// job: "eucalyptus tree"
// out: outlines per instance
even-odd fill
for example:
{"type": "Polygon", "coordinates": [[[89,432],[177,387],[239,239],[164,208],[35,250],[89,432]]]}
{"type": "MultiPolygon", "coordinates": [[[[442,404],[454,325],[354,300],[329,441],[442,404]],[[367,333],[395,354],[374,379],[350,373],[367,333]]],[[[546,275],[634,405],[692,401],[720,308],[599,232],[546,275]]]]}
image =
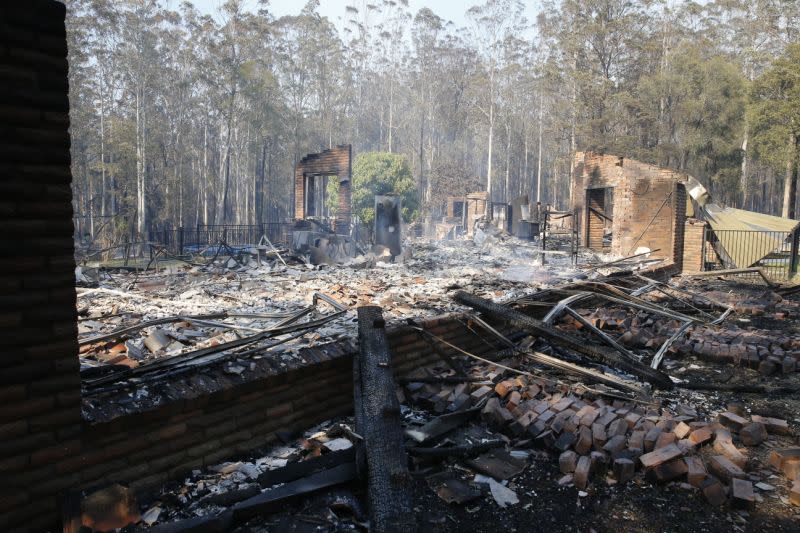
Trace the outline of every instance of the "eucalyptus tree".
{"type": "Polygon", "coordinates": [[[474,37],[474,44],[482,64],[482,87],[474,87],[472,94],[472,104],[484,118],[487,133],[486,150],[486,186],[490,199],[494,199],[493,170],[494,141],[496,125],[501,72],[505,66],[504,61],[505,52],[503,44],[523,31],[527,23],[522,2],[518,0],[487,0],[484,4],[471,7],[467,11],[474,37]]]}

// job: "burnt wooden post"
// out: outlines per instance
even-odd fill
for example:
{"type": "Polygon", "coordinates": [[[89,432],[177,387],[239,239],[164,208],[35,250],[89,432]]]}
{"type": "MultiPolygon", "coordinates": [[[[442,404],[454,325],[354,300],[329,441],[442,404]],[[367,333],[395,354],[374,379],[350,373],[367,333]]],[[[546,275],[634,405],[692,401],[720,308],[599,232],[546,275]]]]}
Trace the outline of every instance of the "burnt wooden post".
{"type": "Polygon", "coordinates": [[[181,226],[179,228],[179,232],[178,236],[179,238],[178,251],[178,255],[183,255],[184,245],[184,228],[185,227],[181,226]]]}
{"type": "Polygon", "coordinates": [[[797,228],[795,228],[792,233],[791,253],[789,269],[789,276],[790,280],[797,272],[798,268],[798,246],[800,243],[800,230],[797,228]]]}
{"type": "Polygon", "coordinates": [[[411,480],[408,468],[400,417],[400,409],[391,368],[391,359],[381,307],[375,306],[365,306],[358,309],[359,353],[354,359],[354,399],[356,430],[364,439],[361,453],[366,457],[368,492],[371,530],[379,533],[386,532],[403,533],[416,530],[411,494],[411,480]]]}

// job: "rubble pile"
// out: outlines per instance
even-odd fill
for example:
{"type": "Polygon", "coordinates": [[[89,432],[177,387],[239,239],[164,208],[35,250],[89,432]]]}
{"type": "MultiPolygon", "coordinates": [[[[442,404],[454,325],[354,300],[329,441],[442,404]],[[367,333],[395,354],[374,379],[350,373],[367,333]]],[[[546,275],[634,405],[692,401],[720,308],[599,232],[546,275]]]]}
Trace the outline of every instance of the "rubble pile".
{"type": "MultiPolygon", "coordinates": [[[[800,333],[778,328],[787,316],[797,316],[796,302],[782,299],[780,295],[770,291],[750,290],[751,294],[733,294],[720,291],[703,292],[705,300],[697,299],[689,304],[696,310],[709,310],[708,299],[728,305],[735,311],[735,317],[722,321],[697,320],[669,345],[667,352],[673,358],[693,356],[709,361],[749,367],[767,375],[779,372],[788,373],[797,371],[800,355],[800,333]],[[751,321],[771,319],[773,329],[755,328],[751,321]]],[[[657,349],[669,340],[683,325],[682,321],[641,310],[627,309],[622,306],[606,304],[598,308],[577,307],[577,312],[593,326],[614,336],[616,341],[630,349],[657,349]]],[[[571,330],[581,330],[586,326],[571,315],[565,315],[558,321],[559,326],[571,330]]],[[[643,299],[661,304],[672,303],[676,297],[652,292],[644,295],[643,299]]]]}
{"type": "Polygon", "coordinates": [[[738,302],[720,283],[704,280],[717,290],[700,293],[692,283],[658,282],[629,271],[638,264],[622,264],[614,277],[600,275],[614,268],[571,268],[568,256],[545,253],[498,232],[481,231],[478,241],[416,242],[413,254],[395,262],[360,257],[339,265],[312,265],[294,258],[264,261],[218,259],[206,265],[172,265],[162,272],[106,272],[79,295],[82,372],[90,384],[110,384],[129,376],[154,378],[205,361],[221,363],[226,374],[247,375],[257,357],[278,363],[313,345],[357,338],[360,355],[354,358],[354,417],[326,422],[300,436],[281,434],[282,446],[195,471],[178,486],[169,486],[127,516],[139,516],[139,529],[159,531],[223,531],[250,521],[282,530],[295,529],[298,520],[322,530],[411,530],[420,499],[432,495],[455,513],[491,508],[513,513],[540,490],[576,490],[578,502],[647,487],[671,488],[706,500],[714,509],[737,513],[734,522],[741,524],[762,505],[783,507],[789,517],[800,504],[800,451],[790,424],[796,421],[771,409],[749,411],[717,392],[701,393],[682,378],[718,369],[679,362],[679,358],[701,358],[709,364],[728,363],[760,371],[759,379],[794,379],[800,347],[800,331],[775,327],[796,316],[795,301],[762,289],[737,290],[738,302]],[[410,327],[442,363],[395,376],[384,329],[390,325],[410,327]],[[478,356],[458,346],[461,336],[446,341],[424,328],[419,320],[450,313],[488,348],[478,356]],[[559,475],[538,476],[553,467],[559,475]]]}
{"type": "MultiPolygon", "coordinates": [[[[704,416],[688,404],[678,404],[671,408],[660,406],[661,400],[647,403],[598,398],[593,394],[540,378],[512,377],[499,367],[472,368],[471,376],[484,376],[489,381],[446,385],[413,382],[407,383],[408,395],[415,405],[426,406],[436,411],[459,412],[478,404],[481,420],[503,435],[503,442],[514,449],[544,449],[558,454],[558,465],[564,476],[557,482],[561,485],[573,485],[584,492],[593,482],[612,484],[628,482],[638,475],[653,483],[681,482],[699,490],[712,505],[730,504],[735,507],[753,510],[757,494],[780,490],[775,484],[795,483],[786,490],[791,501],[797,505],[798,472],[800,447],[779,448],[792,441],[788,423],[784,420],[754,415],[749,419],[728,411],[720,412],[715,419],[711,414],[704,416]],[[752,459],[750,449],[766,442],[774,449],[768,461],[774,472],[752,459]],[[787,477],[779,483],[774,479],[781,473],[787,477]]],[[[414,436],[419,432],[411,429],[408,434],[414,436]]]]}
{"type": "MultiPolygon", "coordinates": [[[[377,261],[371,268],[358,262],[336,267],[302,264],[285,266],[277,260],[219,258],[205,266],[173,264],[157,272],[131,272],[111,269],[103,275],[96,271],[96,287],[78,291],[79,331],[82,366],[121,365],[131,368],[155,359],[168,358],[228,342],[268,328],[308,306],[314,292],[325,293],[347,307],[375,304],[382,306],[390,323],[442,314],[459,309],[447,295],[454,290],[469,287],[508,299],[517,298],[533,290],[528,281],[560,283],[580,274],[565,265],[566,259],[543,266],[530,266],[539,253],[515,238],[506,238],[506,242],[480,247],[469,241],[456,241],[434,245],[419,242],[414,245],[415,257],[402,264],[377,261]],[[148,322],[163,320],[171,316],[174,320],[147,326],[148,322]],[[123,331],[135,324],[145,326],[135,331],[123,331]]],[[[356,336],[356,324],[348,320],[336,320],[286,344],[283,352],[295,352],[305,346],[312,346],[321,339],[328,341],[356,336]]],[[[80,268],[79,276],[84,277],[87,269],[80,268]]]]}

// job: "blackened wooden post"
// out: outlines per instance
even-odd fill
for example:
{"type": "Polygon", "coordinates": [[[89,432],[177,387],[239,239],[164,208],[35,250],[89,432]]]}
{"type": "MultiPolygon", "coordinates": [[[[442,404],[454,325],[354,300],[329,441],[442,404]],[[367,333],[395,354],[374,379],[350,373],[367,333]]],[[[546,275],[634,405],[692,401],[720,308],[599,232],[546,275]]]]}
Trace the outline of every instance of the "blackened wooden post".
{"type": "Polygon", "coordinates": [[[416,531],[411,492],[411,483],[400,418],[400,409],[391,367],[391,358],[381,308],[376,306],[367,306],[358,308],[359,344],[359,354],[354,359],[354,396],[356,431],[364,438],[363,447],[366,458],[371,530],[378,533],[416,531]]]}
{"type": "Polygon", "coordinates": [[[179,230],[179,246],[178,255],[183,255],[184,245],[184,227],[180,225],[179,230]]]}
{"type": "Polygon", "coordinates": [[[800,229],[795,228],[792,233],[791,255],[790,259],[789,278],[790,279],[797,273],[798,267],[798,246],[800,243],[800,229]]]}

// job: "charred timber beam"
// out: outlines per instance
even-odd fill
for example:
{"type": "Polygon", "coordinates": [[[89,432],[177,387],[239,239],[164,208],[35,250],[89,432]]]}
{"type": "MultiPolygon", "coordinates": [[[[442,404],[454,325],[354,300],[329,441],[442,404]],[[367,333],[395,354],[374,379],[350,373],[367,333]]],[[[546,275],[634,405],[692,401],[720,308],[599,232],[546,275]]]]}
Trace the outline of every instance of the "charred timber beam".
{"type": "Polygon", "coordinates": [[[366,306],[358,309],[359,343],[359,354],[354,359],[354,387],[356,430],[364,439],[363,448],[366,458],[368,491],[371,529],[376,532],[403,532],[416,530],[411,494],[411,477],[409,473],[400,418],[400,409],[391,368],[391,358],[381,308],[376,306],[366,306]]]}
{"type": "Polygon", "coordinates": [[[637,376],[647,381],[656,387],[669,390],[673,388],[673,383],[669,376],[660,371],[652,369],[641,363],[626,360],[618,354],[603,347],[587,345],[585,341],[562,332],[518,311],[463,291],[459,291],[455,296],[455,300],[494,318],[504,320],[539,337],[546,339],[550,343],[571,350],[620,370],[637,376]]]}

